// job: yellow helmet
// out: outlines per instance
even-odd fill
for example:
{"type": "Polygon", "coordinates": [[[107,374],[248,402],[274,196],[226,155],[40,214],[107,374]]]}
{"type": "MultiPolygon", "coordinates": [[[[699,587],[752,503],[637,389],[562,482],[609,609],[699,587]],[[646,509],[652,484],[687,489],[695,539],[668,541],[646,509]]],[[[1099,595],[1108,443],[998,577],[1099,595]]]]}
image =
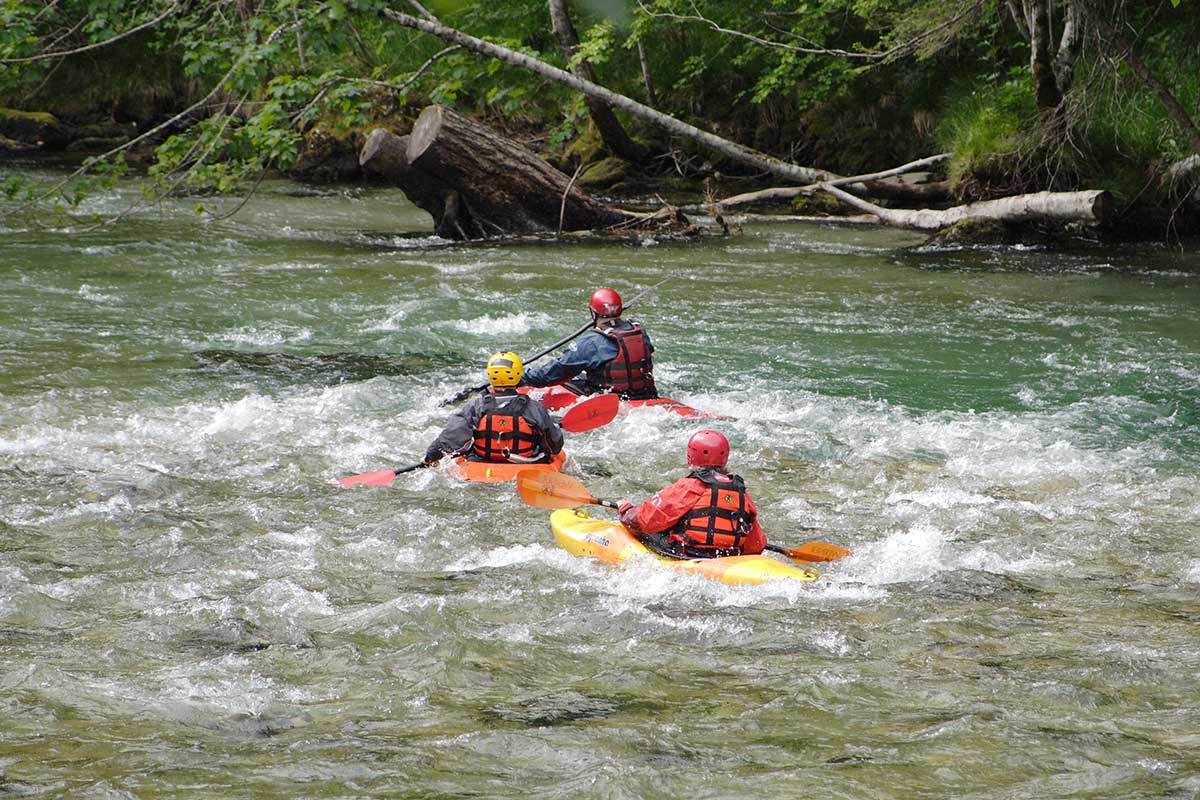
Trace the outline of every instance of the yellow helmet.
{"type": "Polygon", "coordinates": [[[493,387],[509,387],[516,386],[520,381],[524,371],[523,362],[517,354],[512,352],[500,352],[492,355],[487,362],[487,371],[489,382],[493,387]]]}

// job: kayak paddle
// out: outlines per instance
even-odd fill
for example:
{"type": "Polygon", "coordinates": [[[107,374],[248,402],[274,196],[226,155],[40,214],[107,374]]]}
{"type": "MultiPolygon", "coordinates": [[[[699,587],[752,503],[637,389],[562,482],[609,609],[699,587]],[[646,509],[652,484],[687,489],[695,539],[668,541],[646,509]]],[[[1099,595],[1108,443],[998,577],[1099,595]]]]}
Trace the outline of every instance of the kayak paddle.
{"type": "MultiPolygon", "coordinates": [[[[551,509],[570,508],[591,504],[617,508],[616,502],[599,499],[591,495],[581,482],[565,474],[545,471],[528,470],[517,473],[517,489],[522,500],[532,506],[551,509]]],[[[827,562],[849,555],[851,551],[829,543],[821,542],[810,542],[794,548],[786,548],[776,545],[766,544],[766,550],[779,553],[799,563],[827,562]]]]}
{"type": "MultiPolygon", "coordinates": [[[[571,341],[593,327],[594,323],[590,321],[575,332],[564,338],[532,357],[523,361],[523,364],[527,365],[546,355],[561,346],[571,341]]],[[[478,386],[467,387],[461,390],[454,396],[442,401],[439,405],[444,406],[455,404],[478,392],[488,388],[489,384],[485,383],[478,386]]]]}
{"type": "Polygon", "coordinates": [[[583,505],[592,504],[615,508],[619,505],[612,501],[599,499],[591,495],[581,482],[563,473],[540,470],[524,470],[517,473],[517,489],[522,500],[531,506],[550,509],[573,508],[583,505]]]}
{"type": "Polygon", "coordinates": [[[784,548],[777,545],[767,544],[765,549],[774,552],[780,553],[793,560],[804,563],[824,562],[833,561],[851,554],[849,550],[829,543],[821,542],[810,542],[794,548],[784,548]]]}
{"type": "Polygon", "coordinates": [[[380,486],[389,486],[397,475],[415,470],[429,465],[423,462],[393,470],[383,470],[370,472],[362,474],[349,476],[338,479],[338,483],[343,486],[363,485],[380,486]]]}
{"type": "Polygon", "coordinates": [[[618,395],[612,394],[603,394],[588,399],[573,406],[562,418],[560,423],[563,430],[570,432],[582,432],[606,425],[614,419],[618,411],[620,403],[618,395]]]}

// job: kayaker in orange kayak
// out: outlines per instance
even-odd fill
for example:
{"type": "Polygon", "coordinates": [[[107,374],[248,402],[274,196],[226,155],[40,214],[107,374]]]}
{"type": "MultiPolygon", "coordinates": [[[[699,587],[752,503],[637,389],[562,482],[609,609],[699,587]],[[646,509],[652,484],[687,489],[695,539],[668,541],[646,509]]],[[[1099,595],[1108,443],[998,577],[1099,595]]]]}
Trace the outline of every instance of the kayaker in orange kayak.
{"type": "Polygon", "coordinates": [[[514,352],[492,354],[487,363],[488,389],[477,394],[459,411],[452,415],[444,429],[429,447],[423,459],[424,464],[434,464],[446,454],[463,455],[470,461],[521,463],[545,463],[562,450],[564,439],[561,427],[540,402],[515,390],[523,375],[523,362],[514,352]]]}
{"type": "Polygon", "coordinates": [[[623,305],[619,294],[611,288],[599,288],[592,294],[589,305],[595,326],[572,343],[556,358],[530,368],[524,375],[523,386],[541,387],[564,383],[576,393],[586,395],[607,391],[618,393],[623,399],[636,400],[658,398],[653,376],[653,343],[639,324],[622,318],[623,305]]]}
{"type": "Polygon", "coordinates": [[[687,462],[692,472],[636,507],[627,498],[618,502],[619,519],[646,547],[659,554],[675,558],[706,558],[760,554],[766,546],[766,537],[757,519],[757,509],[745,488],[742,478],[727,471],[729,444],[725,435],[713,430],[700,430],[689,439],[687,450],[687,462]]]}

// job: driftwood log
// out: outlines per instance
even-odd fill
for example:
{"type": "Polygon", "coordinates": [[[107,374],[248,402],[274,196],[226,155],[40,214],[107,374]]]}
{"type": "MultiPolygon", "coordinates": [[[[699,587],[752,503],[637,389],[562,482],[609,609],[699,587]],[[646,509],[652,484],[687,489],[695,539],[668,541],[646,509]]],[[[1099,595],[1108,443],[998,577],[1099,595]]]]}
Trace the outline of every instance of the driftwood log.
{"type": "Polygon", "coordinates": [[[826,184],[820,188],[859,210],[875,215],[883,222],[891,226],[926,231],[937,231],[968,219],[985,219],[1007,223],[1044,222],[1078,222],[1102,226],[1112,218],[1113,200],[1108,191],[1092,190],[1056,193],[1047,191],[961,205],[942,210],[928,209],[899,209],[885,208],[856,197],[837,187],[826,184]]]}
{"type": "Polygon", "coordinates": [[[653,217],[602,204],[573,185],[572,179],[520,144],[441,105],[424,108],[409,135],[401,137],[380,128],[371,133],[360,154],[360,165],[394,183],[417,205],[431,214],[439,237],[462,240],[526,234],[644,227],[653,217]]]}

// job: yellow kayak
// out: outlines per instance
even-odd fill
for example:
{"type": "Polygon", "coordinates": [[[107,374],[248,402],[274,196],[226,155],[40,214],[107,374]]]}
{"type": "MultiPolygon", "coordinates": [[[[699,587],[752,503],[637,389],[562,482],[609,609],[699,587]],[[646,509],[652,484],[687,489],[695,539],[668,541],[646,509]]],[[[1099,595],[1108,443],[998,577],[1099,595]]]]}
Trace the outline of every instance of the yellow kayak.
{"type": "Polygon", "coordinates": [[[593,518],[583,509],[558,509],[550,515],[551,528],[559,545],[572,554],[595,558],[612,563],[620,563],[635,557],[649,557],[671,569],[697,575],[731,585],[758,584],[776,580],[815,581],[819,574],[813,569],[785,563],[766,555],[750,555],[705,559],[670,559],[652,552],[642,544],[619,522],[593,518]]]}

